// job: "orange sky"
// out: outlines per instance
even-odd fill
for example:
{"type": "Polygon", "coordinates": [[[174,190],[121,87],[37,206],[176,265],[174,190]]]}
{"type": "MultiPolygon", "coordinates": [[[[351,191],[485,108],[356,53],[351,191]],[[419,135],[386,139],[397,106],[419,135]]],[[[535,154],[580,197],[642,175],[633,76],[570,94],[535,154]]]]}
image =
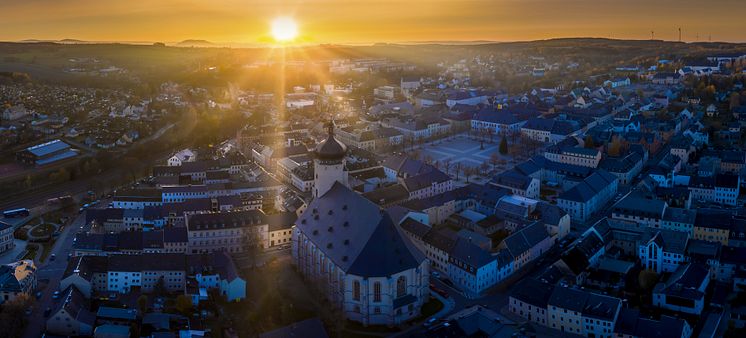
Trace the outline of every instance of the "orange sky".
{"type": "Polygon", "coordinates": [[[218,42],[254,43],[268,40],[269,21],[276,16],[293,16],[298,22],[303,40],[314,43],[352,43],[469,40],[509,41],[581,36],[644,39],[650,38],[650,31],[654,29],[657,39],[678,40],[677,27],[682,27],[685,41],[706,41],[711,34],[713,41],[733,41],[746,42],[746,0],[413,0],[405,1],[383,0],[150,0],[0,0],[0,40],[45,39],[62,39],[67,38],[101,41],[155,41],[174,42],[186,39],[202,39],[218,42]]]}

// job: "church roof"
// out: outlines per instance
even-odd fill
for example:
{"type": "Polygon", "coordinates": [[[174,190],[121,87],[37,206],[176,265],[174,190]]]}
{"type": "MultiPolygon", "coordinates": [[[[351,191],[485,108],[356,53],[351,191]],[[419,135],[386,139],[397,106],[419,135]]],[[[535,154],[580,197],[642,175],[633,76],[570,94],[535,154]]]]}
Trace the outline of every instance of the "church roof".
{"type": "Polygon", "coordinates": [[[417,267],[425,258],[398,229],[387,212],[382,210],[374,204],[337,181],[325,194],[313,200],[297,222],[297,227],[313,244],[346,273],[367,277],[386,276],[417,267]]]}
{"type": "Polygon", "coordinates": [[[328,138],[317,145],[315,152],[317,158],[324,160],[340,160],[344,158],[347,152],[347,146],[343,143],[334,137],[333,124],[330,124],[328,138]]]}

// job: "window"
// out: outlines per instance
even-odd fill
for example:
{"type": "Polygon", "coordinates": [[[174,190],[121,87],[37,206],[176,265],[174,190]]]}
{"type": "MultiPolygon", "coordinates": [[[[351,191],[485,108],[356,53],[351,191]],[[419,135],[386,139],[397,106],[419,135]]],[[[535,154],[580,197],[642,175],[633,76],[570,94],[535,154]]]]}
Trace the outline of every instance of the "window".
{"type": "Polygon", "coordinates": [[[403,297],[406,293],[406,277],[402,276],[400,276],[397,280],[397,298],[399,297],[403,297]]]}
{"type": "Polygon", "coordinates": [[[381,283],[379,282],[375,282],[373,286],[374,292],[374,302],[381,302],[381,283]]]}
{"type": "Polygon", "coordinates": [[[359,301],[360,299],[360,282],[356,280],[354,281],[353,282],[353,300],[359,301]]]}

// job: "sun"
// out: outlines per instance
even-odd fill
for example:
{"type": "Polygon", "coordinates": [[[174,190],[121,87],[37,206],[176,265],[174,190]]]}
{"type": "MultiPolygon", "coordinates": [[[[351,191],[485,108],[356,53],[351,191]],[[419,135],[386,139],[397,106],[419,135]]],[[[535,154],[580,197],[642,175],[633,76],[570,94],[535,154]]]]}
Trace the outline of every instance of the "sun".
{"type": "Polygon", "coordinates": [[[286,42],[292,40],[296,38],[298,34],[298,28],[296,22],[292,18],[288,17],[278,17],[273,20],[271,24],[271,32],[274,39],[279,42],[286,42]]]}

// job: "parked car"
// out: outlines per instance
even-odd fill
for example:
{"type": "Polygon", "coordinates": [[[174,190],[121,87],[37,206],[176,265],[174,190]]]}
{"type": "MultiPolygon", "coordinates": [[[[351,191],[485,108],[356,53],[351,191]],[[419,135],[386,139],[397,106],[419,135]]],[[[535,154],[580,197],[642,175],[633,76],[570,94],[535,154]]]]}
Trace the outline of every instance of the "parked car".
{"type": "Polygon", "coordinates": [[[56,258],[56,254],[51,254],[50,259],[50,261],[54,261],[56,258]]]}
{"type": "Polygon", "coordinates": [[[428,327],[432,325],[437,322],[437,318],[433,317],[429,319],[423,324],[423,326],[428,327]]]}
{"type": "Polygon", "coordinates": [[[52,298],[55,299],[59,299],[60,297],[60,291],[55,291],[53,294],[52,298]]]}

